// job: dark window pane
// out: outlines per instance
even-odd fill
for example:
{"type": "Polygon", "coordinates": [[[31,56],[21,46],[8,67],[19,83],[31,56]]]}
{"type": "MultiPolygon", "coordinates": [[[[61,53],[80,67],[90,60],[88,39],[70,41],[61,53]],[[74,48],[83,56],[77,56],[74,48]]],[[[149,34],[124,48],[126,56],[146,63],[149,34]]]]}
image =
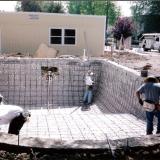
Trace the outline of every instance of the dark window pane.
{"type": "Polygon", "coordinates": [[[75,36],[75,30],[71,29],[65,29],[65,36],[75,36]]]}
{"type": "Polygon", "coordinates": [[[51,37],[51,44],[61,44],[61,37],[51,37]]]}
{"type": "Polygon", "coordinates": [[[66,37],[64,41],[64,44],[75,44],[75,38],[69,37],[71,38],[67,37],[66,37]]]}
{"type": "Polygon", "coordinates": [[[51,36],[61,36],[62,34],[62,30],[60,29],[51,29],[51,36]]]}

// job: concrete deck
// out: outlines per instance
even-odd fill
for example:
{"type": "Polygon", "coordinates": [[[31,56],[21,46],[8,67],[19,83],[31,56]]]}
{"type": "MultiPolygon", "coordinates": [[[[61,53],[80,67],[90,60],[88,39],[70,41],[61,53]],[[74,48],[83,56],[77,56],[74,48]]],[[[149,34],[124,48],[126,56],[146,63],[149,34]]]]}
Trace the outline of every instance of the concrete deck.
{"type": "MultiPolygon", "coordinates": [[[[29,122],[25,123],[20,133],[20,136],[46,138],[50,138],[56,141],[74,141],[81,140],[106,141],[108,138],[112,140],[124,139],[125,138],[138,137],[145,134],[145,128],[146,130],[145,122],[130,114],[113,114],[106,111],[102,113],[103,110],[96,105],[92,105],[90,111],[81,111],[81,108],[76,107],[53,107],[48,110],[46,107],[37,109],[30,109],[32,115],[29,122]]],[[[8,125],[0,125],[1,132],[7,132],[8,128],[8,125]]]]}

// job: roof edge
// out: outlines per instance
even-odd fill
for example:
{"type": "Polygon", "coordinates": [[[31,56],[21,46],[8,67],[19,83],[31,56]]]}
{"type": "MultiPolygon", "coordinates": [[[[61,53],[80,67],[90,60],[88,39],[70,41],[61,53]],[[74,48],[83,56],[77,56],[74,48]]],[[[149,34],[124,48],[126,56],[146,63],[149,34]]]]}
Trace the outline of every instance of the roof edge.
{"type": "Polygon", "coordinates": [[[0,14],[13,14],[17,15],[22,14],[20,15],[25,15],[30,14],[35,15],[39,14],[37,15],[51,16],[55,15],[62,16],[72,16],[75,17],[73,16],[82,17],[89,17],[102,18],[106,18],[106,16],[105,15],[101,16],[103,15],[85,15],[75,14],[61,13],[54,13],[40,12],[0,12],[0,14]]]}

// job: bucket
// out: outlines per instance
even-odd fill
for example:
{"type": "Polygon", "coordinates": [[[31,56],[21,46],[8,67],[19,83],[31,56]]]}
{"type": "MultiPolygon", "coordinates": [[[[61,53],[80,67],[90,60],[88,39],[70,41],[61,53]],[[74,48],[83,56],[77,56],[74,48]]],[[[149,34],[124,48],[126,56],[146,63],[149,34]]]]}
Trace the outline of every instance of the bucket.
{"type": "Polygon", "coordinates": [[[141,77],[147,77],[148,75],[148,70],[141,70],[141,77]]]}

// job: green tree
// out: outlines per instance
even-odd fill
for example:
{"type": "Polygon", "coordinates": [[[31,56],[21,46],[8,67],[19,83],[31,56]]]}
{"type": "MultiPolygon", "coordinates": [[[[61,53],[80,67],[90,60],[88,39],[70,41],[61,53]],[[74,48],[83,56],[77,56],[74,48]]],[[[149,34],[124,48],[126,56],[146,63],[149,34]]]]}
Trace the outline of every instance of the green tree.
{"type": "Polygon", "coordinates": [[[21,11],[36,12],[42,12],[57,13],[64,13],[65,11],[63,5],[61,1],[54,2],[50,1],[37,1],[27,0],[23,0],[19,2],[17,2],[16,9],[17,11],[21,11]]]}
{"type": "Polygon", "coordinates": [[[41,4],[41,8],[42,12],[57,13],[64,13],[65,11],[64,7],[61,1],[57,2],[59,1],[55,2],[50,1],[46,2],[48,1],[45,2],[45,1],[41,4]]]}
{"type": "Polygon", "coordinates": [[[36,12],[41,12],[41,8],[38,2],[37,1],[27,0],[23,0],[19,2],[17,2],[16,9],[17,11],[21,11],[36,12]]]}
{"type": "Polygon", "coordinates": [[[94,15],[105,15],[107,16],[108,14],[108,21],[110,25],[113,25],[115,22],[117,18],[120,14],[120,9],[113,3],[115,2],[109,1],[111,0],[105,1],[101,0],[103,1],[85,0],[87,1],[72,1],[68,2],[67,9],[68,7],[68,12],[71,14],[77,14],[94,15]]]}
{"type": "Polygon", "coordinates": [[[152,0],[148,0],[144,1],[137,1],[133,2],[133,4],[131,8],[133,16],[137,18],[138,16],[145,15],[160,15],[160,1],[152,0]]]}
{"type": "Polygon", "coordinates": [[[67,6],[68,10],[70,14],[81,14],[81,1],[70,1],[67,6]]]}
{"type": "Polygon", "coordinates": [[[135,22],[135,23],[137,30],[135,33],[135,35],[139,35],[139,36],[144,32],[149,32],[154,31],[154,32],[158,31],[159,27],[159,23],[154,23],[154,20],[158,22],[159,22],[160,12],[160,1],[152,0],[147,0],[145,1],[136,1],[132,3],[131,9],[133,17],[133,19],[135,22]]]}

